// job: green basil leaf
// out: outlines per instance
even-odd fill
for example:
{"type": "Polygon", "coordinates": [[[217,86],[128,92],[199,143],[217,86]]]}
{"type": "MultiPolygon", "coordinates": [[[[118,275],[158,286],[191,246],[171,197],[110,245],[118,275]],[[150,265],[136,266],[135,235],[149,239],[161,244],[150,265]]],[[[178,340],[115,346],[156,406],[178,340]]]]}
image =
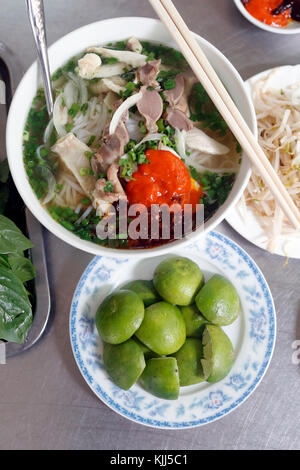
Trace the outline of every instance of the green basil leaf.
{"type": "Polygon", "coordinates": [[[30,280],[34,278],[36,274],[34,266],[28,258],[17,256],[9,256],[8,260],[11,268],[13,272],[23,283],[30,280]]]}
{"type": "Polygon", "coordinates": [[[9,341],[15,342],[20,344],[24,342],[27,336],[28,331],[32,323],[32,309],[25,289],[22,283],[14,273],[7,269],[0,267],[0,338],[9,341]]]}
{"type": "Polygon", "coordinates": [[[5,255],[0,254],[0,268],[1,266],[8,269],[11,269],[8,259],[8,257],[9,256],[5,255]]]}
{"type": "Polygon", "coordinates": [[[6,183],[8,179],[9,173],[9,168],[7,159],[6,159],[0,163],[0,182],[2,183],[6,183]]]}
{"type": "Polygon", "coordinates": [[[0,214],[0,253],[2,254],[13,253],[17,251],[23,251],[29,248],[33,247],[33,245],[22,233],[12,221],[4,216],[0,214]]]}

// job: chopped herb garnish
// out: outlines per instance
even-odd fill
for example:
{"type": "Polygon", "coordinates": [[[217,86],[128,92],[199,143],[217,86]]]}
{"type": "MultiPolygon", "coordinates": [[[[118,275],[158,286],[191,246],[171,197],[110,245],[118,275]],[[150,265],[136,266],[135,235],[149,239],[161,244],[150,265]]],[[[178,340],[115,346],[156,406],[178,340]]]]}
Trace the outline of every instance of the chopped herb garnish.
{"type": "Polygon", "coordinates": [[[91,146],[95,140],[96,139],[96,135],[92,135],[89,140],[87,144],[89,146],[91,146]]]}
{"type": "Polygon", "coordinates": [[[24,131],[23,134],[23,141],[28,141],[30,136],[28,131],[24,131]]]}
{"type": "Polygon", "coordinates": [[[166,129],[165,126],[163,118],[161,118],[156,122],[158,129],[158,131],[161,133],[165,132],[166,129]]]}
{"type": "Polygon", "coordinates": [[[74,118],[80,109],[80,107],[77,103],[73,103],[68,111],[68,114],[74,118]]]}
{"type": "Polygon", "coordinates": [[[199,178],[199,175],[197,171],[194,167],[190,165],[189,167],[190,171],[191,177],[196,180],[199,178]]]}
{"type": "Polygon", "coordinates": [[[89,151],[85,151],[84,154],[84,155],[88,158],[89,162],[94,155],[94,153],[89,151]]]}
{"type": "Polygon", "coordinates": [[[143,134],[147,134],[147,129],[144,122],[143,121],[139,121],[138,124],[139,129],[142,135],[143,134]]]}
{"type": "Polygon", "coordinates": [[[111,64],[118,62],[118,59],[114,57],[108,57],[110,58],[106,58],[106,63],[111,64]]]}
{"type": "Polygon", "coordinates": [[[40,149],[40,156],[42,157],[46,157],[49,153],[49,149],[48,149],[45,147],[44,147],[40,149]]]}
{"type": "Polygon", "coordinates": [[[62,68],[58,68],[54,74],[52,76],[52,81],[56,81],[57,80],[62,76],[63,72],[62,68]]]}
{"type": "Polygon", "coordinates": [[[151,162],[147,159],[145,154],[143,153],[142,153],[138,155],[137,162],[138,164],[149,163],[151,162]]]}
{"type": "Polygon", "coordinates": [[[242,153],[242,148],[239,142],[236,142],[236,152],[238,153],[242,153]]]}
{"type": "Polygon", "coordinates": [[[58,193],[62,190],[63,186],[63,184],[61,184],[57,183],[55,188],[55,192],[58,193]]]}
{"type": "Polygon", "coordinates": [[[83,103],[85,104],[82,104],[80,108],[81,112],[85,115],[88,108],[88,103],[83,103]]]}
{"type": "Polygon", "coordinates": [[[210,99],[204,88],[200,83],[196,83],[193,88],[190,101],[191,107],[192,112],[190,117],[192,121],[197,121],[201,122],[201,128],[206,128],[207,127],[213,131],[218,131],[219,135],[222,136],[226,134],[228,127],[226,123],[221,115],[210,99]]]}
{"type": "Polygon", "coordinates": [[[164,82],[164,86],[165,90],[167,90],[174,89],[176,85],[176,84],[174,79],[169,79],[164,82]]]}
{"type": "Polygon", "coordinates": [[[113,192],[114,188],[112,182],[108,181],[107,180],[105,187],[103,188],[104,190],[104,192],[113,192]]]}
{"type": "Polygon", "coordinates": [[[91,200],[88,198],[84,198],[81,200],[81,204],[83,205],[87,205],[91,203],[91,200]]]}
{"type": "Polygon", "coordinates": [[[70,132],[73,127],[73,122],[70,122],[65,125],[65,130],[68,132],[70,132]]]}
{"type": "Polygon", "coordinates": [[[92,170],[86,167],[81,167],[79,171],[79,172],[81,176],[85,176],[93,174],[92,170]]]}

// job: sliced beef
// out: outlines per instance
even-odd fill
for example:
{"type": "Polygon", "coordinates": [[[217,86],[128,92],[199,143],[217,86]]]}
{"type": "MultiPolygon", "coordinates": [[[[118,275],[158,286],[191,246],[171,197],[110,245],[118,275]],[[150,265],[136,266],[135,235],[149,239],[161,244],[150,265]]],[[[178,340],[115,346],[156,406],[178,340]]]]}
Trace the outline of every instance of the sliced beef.
{"type": "Polygon", "coordinates": [[[144,66],[139,68],[137,71],[137,78],[143,85],[150,86],[154,86],[154,87],[158,85],[156,78],[159,72],[161,61],[160,59],[156,60],[147,62],[144,66]]]}
{"type": "Polygon", "coordinates": [[[175,107],[183,96],[185,85],[184,78],[182,74],[177,74],[175,78],[175,86],[173,89],[167,90],[164,91],[164,95],[170,106],[175,107]]]}
{"type": "Polygon", "coordinates": [[[112,204],[120,199],[127,200],[126,195],[118,177],[118,173],[119,165],[115,164],[110,165],[107,171],[107,179],[102,178],[97,180],[95,190],[93,193],[93,199],[94,197],[93,205],[96,210],[98,215],[105,215],[109,214],[112,204]],[[107,184],[107,180],[111,182],[113,186],[113,192],[105,191],[104,189],[107,184]]]}
{"type": "Polygon", "coordinates": [[[167,120],[170,125],[171,126],[176,129],[177,128],[180,130],[184,130],[188,131],[192,129],[194,125],[192,121],[188,118],[184,112],[179,109],[170,107],[168,107],[166,111],[165,119],[167,120]]]}
{"type": "Polygon", "coordinates": [[[153,133],[157,132],[157,128],[156,121],[161,117],[163,110],[163,103],[162,99],[160,95],[156,90],[152,89],[149,90],[147,86],[142,86],[140,91],[144,94],[138,103],[137,102],[137,107],[139,112],[145,120],[145,124],[147,129],[149,133],[153,133]]]}
{"type": "MultiPolygon", "coordinates": [[[[124,149],[125,145],[129,142],[130,138],[126,125],[126,122],[128,118],[128,112],[129,111],[125,112],[120,120],[115,132],[110,135],[109,132],[109,122],[106,126],[103,132],[103,142],[101,146],[95,156],[97,160],[101,167],[102,171],[106,171],[110,165],[118,160],[120,156],[124,155],[124,149]]],[[[113,105],[115,109],[123,102],[119,100],[113,105]]]]}

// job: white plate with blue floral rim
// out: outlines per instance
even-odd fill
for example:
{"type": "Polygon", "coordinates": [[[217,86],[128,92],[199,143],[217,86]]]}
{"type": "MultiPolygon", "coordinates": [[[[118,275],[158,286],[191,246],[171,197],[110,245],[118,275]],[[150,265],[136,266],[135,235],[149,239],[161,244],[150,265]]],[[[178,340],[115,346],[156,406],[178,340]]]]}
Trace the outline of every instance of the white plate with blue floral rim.
{"type": "Polygon", "coordinates": [[[70,338],[75,359],[84,378],[92,390],[102,401],[116,412],[129,419],[141,424],[159,428],[172,429],[183,429],[207,424],[225,416],[243,403],[255,389],[264,375],[270,362],[275,342],[276,328],[275,310],[271,293],[262,273],[249,255],[234,242],[220,233],[213,231],[197,241],[167,255],[144,259],[104,256],[95,257],[85,270],[78,284],[72,302],[70,316],[70,338]],[[126,282],[136,279],[151,279],[156,266],[164,257],[173,255],[186,256],[197,262],[204,273],[206,280],[215,273],[224,274],[235,286],[241,299],[241,308],[238,320],[224,329],[231,339],[236,352],[236,359],[232,369],[227,377],[215,384],[203,383],[181,388],[178,400],[170,401],[157,398],[147,392],[137,383],[128,391],[123,390],[113,384],[103,367],[102,346],[94,321],[97,308],[106,295],[126,282]]]}

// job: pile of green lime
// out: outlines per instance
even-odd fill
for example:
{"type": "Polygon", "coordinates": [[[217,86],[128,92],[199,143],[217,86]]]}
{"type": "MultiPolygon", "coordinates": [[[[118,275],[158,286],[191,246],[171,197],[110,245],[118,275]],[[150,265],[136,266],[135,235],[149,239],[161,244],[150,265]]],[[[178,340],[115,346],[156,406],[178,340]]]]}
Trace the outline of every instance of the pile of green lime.
{"type": "Polygon", "coordinates": [[[202,272],[197,264],[188,258],[176,256],[165,259],[155,269],[152,281],[138,280],[128,283],[121,289],[107,296],[99,307],[96,314],[96,325],[100,336],[104,342],[103,359],[105,369],[115,384],[127,391],[138,379],[145,390],[160,398],[173,400],[178,398],[180,386],[186,386],[203,382],[217,382],[223,379],[231,370],[234,360],[234,351],[231,341],[221,327],[233,323],[237,318],[240,304],[236,289],[227,278],[218,274],[213,275],[206,283],[202,272]]]}

